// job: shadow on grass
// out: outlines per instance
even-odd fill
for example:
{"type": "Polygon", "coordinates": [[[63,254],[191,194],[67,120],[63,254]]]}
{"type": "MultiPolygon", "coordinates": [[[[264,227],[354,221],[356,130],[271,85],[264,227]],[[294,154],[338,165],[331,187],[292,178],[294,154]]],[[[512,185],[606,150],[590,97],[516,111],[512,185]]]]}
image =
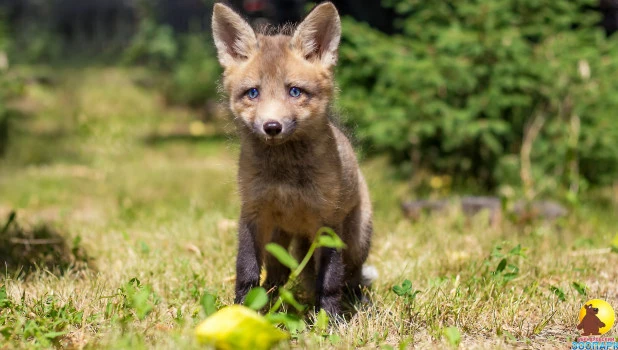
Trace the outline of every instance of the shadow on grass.
{"type": "Polygon", "coordinates": [[[92,259],[80,244],[80,238],[78,237],[69,243],[63,235],[48,225],[39,225],[29,229],[21,227],[16,220],[16,212],[11,212],[6,221],[0,227],[0,264],[8,275],[16,277],[26,277],[30,274],[42,269],[58,276],[64,275],[67,271],[81,271],[94,268],[92,259]]]}
{"type": "Polygon", "coordinates": [[[60,162],[83,163],[84,159],[78,149],[70,145],[67,141],[71,135],[70,131],[60,127],[49,130],[42,130],[38,129],[30,124],[36,119],[33,115],[16,110],[10,110],[4,118],[0,117],[0,158],[10,158],[12,163],[23,165],[39,165],[60,162]]]}

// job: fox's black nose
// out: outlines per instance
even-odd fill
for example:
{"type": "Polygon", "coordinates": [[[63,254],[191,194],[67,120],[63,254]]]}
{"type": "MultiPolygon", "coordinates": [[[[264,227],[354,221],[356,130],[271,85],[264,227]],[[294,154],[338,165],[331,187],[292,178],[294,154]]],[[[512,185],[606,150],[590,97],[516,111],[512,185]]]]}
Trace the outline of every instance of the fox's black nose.
{"type": "Polygon", "coordinates": [[[275,136],[282,132],[282,126],[279,122],[275,121],[266,121],[268,122],[264,123],[263,128],[266,134],[270,136],[275,136]]]}

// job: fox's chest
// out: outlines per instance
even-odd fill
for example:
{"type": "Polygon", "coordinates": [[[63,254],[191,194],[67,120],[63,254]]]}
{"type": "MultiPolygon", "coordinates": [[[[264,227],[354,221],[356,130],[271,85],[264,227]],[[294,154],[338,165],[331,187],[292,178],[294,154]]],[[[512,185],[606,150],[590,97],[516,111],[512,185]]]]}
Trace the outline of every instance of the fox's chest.
{"type": "Polygon", "coordinates": [[[258,212],[258,216],[261,222],[271,224],[267,226],[279,227],[288,232],[308,234],[320,227],[324,217],[329,214],[324,210],[326,203],[321,207],[320,202],[319,195],[315,193],[309,193],[295,189],[291,190],[282,186],[274,187],[267,190],[261,198],[257,196],[258,212]]]}
{"type": "Polygon", "coordinates": [[[324,186],[324,182],[331,182],[326,179],[321,179],[323,183],[317,182],[313,178],[301,177],[295,179],[287,178],[283,182],[275,178],[264,179],[256,178],[252,179],[251,184],[242,191],[243,201],[259,220],[268,226],[279,227],[291,233],[304,233],[309,234],[330,220],[332,216],[336,214],[338,203],[339,186],[332,184],[324,186]]]}

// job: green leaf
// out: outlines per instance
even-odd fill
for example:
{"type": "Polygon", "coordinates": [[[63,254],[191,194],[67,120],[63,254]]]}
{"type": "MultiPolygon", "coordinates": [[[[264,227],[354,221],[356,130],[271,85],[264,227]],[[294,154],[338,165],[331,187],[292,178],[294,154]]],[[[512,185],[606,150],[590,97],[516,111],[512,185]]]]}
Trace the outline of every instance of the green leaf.
{"type": "Polygon", "coordinates": [[[282,324],[288,329],[290,333],[294,334],[302,331],[305,329],[305,325],[304,321],[297,316],[291,314],[283,313],[279,312],[279,313],[268,314],[264,317],[273,324],[282,324]]]}
{"type": "Polygon", "coordinates": [[[146,242],[142,241],[139,242],[140,246],[140,251],[144,254],[148,254],[150,252],[150,248],[146,242]]]}
{"type": "Polygon", "coordinates": [[[54,339],[63,335],[67,334],[69,332],[63,331],[65,332],[48,332],[43,335],[46,338],[50,339],[54,339]]]}
{"type": "Polygon", "coordinates": [[[402,284],[402,286],[405,290],[410,291],[412,290],[412,282],[410,280],[406,279],[402,284]]]}
{"type": "Polygon", "coordinates": [[[495,271],[496,274],[498,274],[504,271],[505,267],[506,269],[507,262],[506,258],[503,258],[498,265],[495,271]]]}
{"type": "Polygon", "coordinates": [[[573,281],[572,284],[573,288],[582,296],[587,296],[586,287],[584,284],[573,281]]]}
{"type": "Polygon", "coordinates": [[[516,278],[518,274],[517,272],[509,272],[504,274],[503,277],[504,282],[507,282],[512,280],[516,278]]]}
{"type": "Polygon", "coordinates": [[[0,307],[4,308],[5,307],[10,307],[11,303],[10,299],[8,298],[8,294],[6,290],[6,286],[4,285],[3,284],[0,288],[0,307]]]}
{"type": "Polygon", "coordinates": [[[200,303],[204,312],[206,316],[210,316],[211,315],[217,311],[216,302],[216,296],[208,292],[204,292],[204,293],[200,299],[200,303]]]}
{"type": "Polygon", "coordinates": [[[261,309],[267,304],[269,300],[267,292],[263,287],[257,287],[250,290],[246,296],[244,303],[244,305],[256,311],[261,309]]]}
{"type": "Polygon", "coordinates": [[[618,235],[615,235],[611,242],[611,251],[615,253],[618,253],[618,235]]]}
{"type": "Polygon", "coordinates": [[[411,281],[405,279],[401,286],[396,285],[392,287],[393,292],[399,296],[404,296],[409,293],[412,289],[412,285],[411,281]]]}
{"type": "Polygon", "coordinates": [[[141,286],[141,282],[140,281],[137,277],[134,277],[129,280],[128,285],[131,286],[139,287],[141,286]]]}
{"type": "Polygon", "coordinates": [[[566,301],[565,293],[559,288],[551,285],[549,289],[558,297],[560,301],[566,301]]]}
{"type": "Polygon", "coordinates": [[[336,345],[341,342],[341,337],[339,335],[335,334],[332,334],[328,336],[328,339],[331,344],[332,345],[336,345]]]}
{"type": "Polygon", "coordinates": [[[318,247],[325,247],[338,249],[342,249],[346,247],[346,245],[332,229],[327,227],[323,227],[318,230],[318,236],[317,243],[318,247]]]}
{"type": "Polygon", "coordinates": [[[321,309],[318,313],[317,315],[316,326],[317,330],[321,332],[325,332],[327,330],[329,321],[329,317],[325,310],[321,309]]]}
{"type": "Polygon", "coordinates": [[[317,241],[318,246],[321,247],[326,247],[330,248],[341,249],[345,247],[345,245],[340,239],[336,239],[329,236],[320,236],[317,241]]]}
{"type": "Polygon", "coordinates": [[[287,303],[293,306],[296,310],[301,311],[305,310],[305,306],[301,304],[297,301],[296,300],[293,295],[290,291],[284,288],[280,288],[279,291],[279,296],[287,303]]]}
{"type": "Polygon", "coordinates": [[[138,291],[133,297],[132,304],[136,312],[138,318],[141,320],[145,319],[146,317],[154,308],[153,304],[149,300],[152,293],[149,287],[147,287],[138,291]]]}
{"type": "Polygon", "coordinates": [[[393,292],[399,296],[404,296],[406,293],[401,286],[397,286],[397,285],[392,287],[393,292]]]}
{"type": "Polygon", "coordinates": [[[266,245],[265,249],[270,253],[282,264],[292,270],[296,269],[299,265],[297,261],[290,255],[286,249],[275,243],[270,243],[266,245]]]}
{"type": "Polygon", "coordinates": [[[457,327],[448,327],[443,330],[444,337],[445,336],[449,343],[453,346],[457,346],[460,344],[461,340],[461,336],[460,332],[457,327]]]}
{"type": "Polygon", "coordinates": [[[525,257],[524,250],[521,246],[521,244],[518,244],[517,246],[510,250],[509,254],[519,256],[525,257]]]}

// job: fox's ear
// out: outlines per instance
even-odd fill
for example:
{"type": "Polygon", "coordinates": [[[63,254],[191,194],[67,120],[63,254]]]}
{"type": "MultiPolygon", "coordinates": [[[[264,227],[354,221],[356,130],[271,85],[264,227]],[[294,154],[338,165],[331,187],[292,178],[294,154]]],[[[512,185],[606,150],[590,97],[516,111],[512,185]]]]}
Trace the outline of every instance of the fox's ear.
{"type": "Polygon", "coordinates": [[[337,63],[337,54],[341,33],[341,24],[338,12],[332,3],[328,2],[319,5],[314,8],[297,28],[292,39],[292,47],[300,51],[305,59],[310,60],[318,60],[330,68],[337,63]]]}
{"type": "Polygon", "coordinates": [[[243,61],[247,59],[257,48],[257,39],[255,33],[248,23],[229,7],[220,3],[216,3],[213,10],[212,25],[213,36],[218,55],[219,62],[225,68],[243,61]]]}

